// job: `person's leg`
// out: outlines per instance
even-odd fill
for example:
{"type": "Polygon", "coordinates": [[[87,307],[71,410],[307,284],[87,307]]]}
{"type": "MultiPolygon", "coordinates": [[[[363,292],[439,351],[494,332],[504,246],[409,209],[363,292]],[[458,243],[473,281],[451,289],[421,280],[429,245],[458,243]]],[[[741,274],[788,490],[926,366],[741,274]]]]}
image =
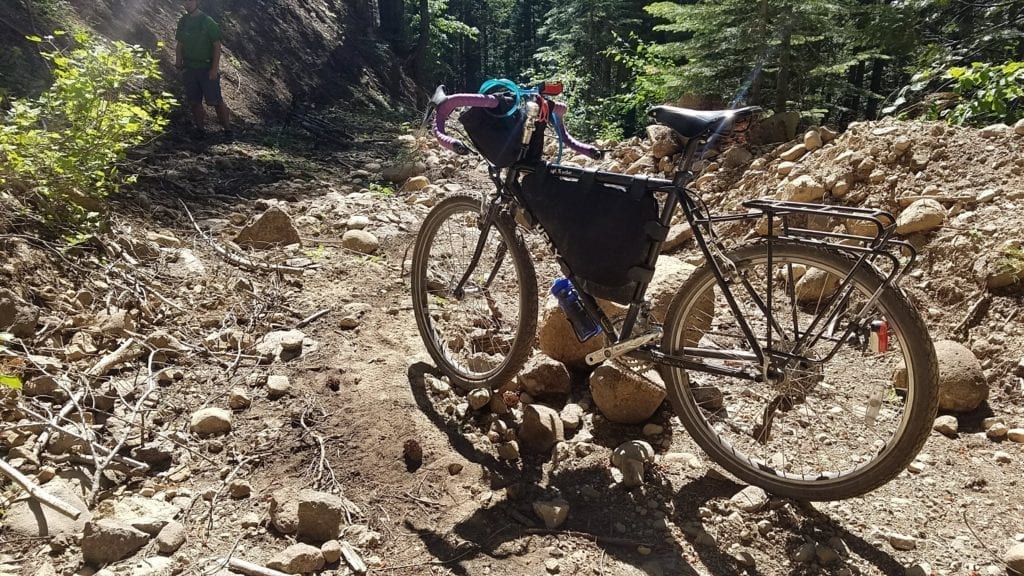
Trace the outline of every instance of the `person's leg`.
{"type": "Polygon", "coordinates": [[[212,80],[206,75],[202,84],[203,94],[207,105],[214,106],[216,111],[218,121],[225,132],[230,134],[231,130],[230,119],[230,112],[225,103],[222,96],[219,77],[212,80]]]}
{"type": "Polygon", "coordinates": [[[222,101],[221,103],[215,106],[215,108],[218,120],[224,131],[229,132],[231,131],[231,114],[225,103],[222,101]]]}
{"type": "Polygon", "coordinates": [[[202,74],[206,74],[204,70],[185,69],[183,73],[186,101],[188,102],[193,119],[195,129],[200,132],[204,129],[206,113],[203,104],[203,89],[201,81],[202,74]]]}

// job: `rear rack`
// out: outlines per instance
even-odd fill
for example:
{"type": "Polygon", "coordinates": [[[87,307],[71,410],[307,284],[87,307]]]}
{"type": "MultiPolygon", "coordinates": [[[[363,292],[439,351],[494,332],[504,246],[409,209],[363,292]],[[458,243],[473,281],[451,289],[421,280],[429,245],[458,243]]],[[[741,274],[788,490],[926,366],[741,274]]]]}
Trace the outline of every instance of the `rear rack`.
{"type": "Polygon", "coordinates": [[[771,238],[803,242],[823,243],[845,252],[853,253],[874,264],[879,257],[889,262],[886,284],[894,283],[914,265],[917,255],[916,249],[908,242],[895,239],[896,219],[890,212],[875,208],[865,208],[805,203],[764,198],[745,202],[743,206],[757,211],[768,218],[768,232],[771,238]],[[875,231],[873,235],[845,233],[805,228],[792,225],[789,218],[793,215],[819,216],[847,220],[854,220],[873,224],[875,231]],[[776,218],[781,218],[781,230],[777,230],[776,218]],[[907,257],[904,262],[901,255],[907,257]]]}

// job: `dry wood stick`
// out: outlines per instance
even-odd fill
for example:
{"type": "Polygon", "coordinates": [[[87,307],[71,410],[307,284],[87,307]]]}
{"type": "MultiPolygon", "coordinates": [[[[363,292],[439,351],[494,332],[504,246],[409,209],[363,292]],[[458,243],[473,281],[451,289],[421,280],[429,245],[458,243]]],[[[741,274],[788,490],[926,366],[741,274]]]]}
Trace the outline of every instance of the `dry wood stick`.
{"type": "Polygon", "coordinates": [[[239,572],[248,576],[290,576],[283,572],[269,568],[250,562],[236,558],[222,559],[218,562],[225,563],[229,569],[239,572]]]}
{"type": "Polygon", "coordinates": [[[30,496],[45,505],[76,521],[82,513],[69,504],[50,494],[38,486],[30,479],[9,464],[4,460],[0,458],[0,473],[2,473],[18,484],[27,491],[30,496]]]}

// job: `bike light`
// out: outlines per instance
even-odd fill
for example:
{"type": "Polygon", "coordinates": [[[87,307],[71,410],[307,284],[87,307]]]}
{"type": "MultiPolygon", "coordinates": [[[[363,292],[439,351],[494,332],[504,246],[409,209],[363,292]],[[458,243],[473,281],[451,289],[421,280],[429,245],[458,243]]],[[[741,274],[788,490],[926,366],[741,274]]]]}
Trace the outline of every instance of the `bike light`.
{"type": "Polygon", "coordinates": [[[877,354],[881,354],[887,352],[888,346],[888,337],[887,322],[884,320],[876,320],[871,323],[870,327],[869,346],[871,351],[877,354]]]}
{"type": "Polygon", "coordinates": [[[543,82],[540,86],[540,93],[543,95],[552,96],[556,96],[562,94],[563,90],[563,86],[562,82],[558,81],[556,82],[543,82]]]}

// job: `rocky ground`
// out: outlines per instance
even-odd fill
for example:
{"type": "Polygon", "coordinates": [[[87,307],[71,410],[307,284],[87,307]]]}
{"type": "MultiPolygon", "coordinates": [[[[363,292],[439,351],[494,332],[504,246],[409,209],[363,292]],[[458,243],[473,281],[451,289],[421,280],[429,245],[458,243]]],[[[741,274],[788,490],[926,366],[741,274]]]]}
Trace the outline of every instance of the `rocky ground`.
{"type": "MultiPolygon", "coordinates": [[[[658,389],[642,389],[625,405],[602,400],[626,379],[607,366],[590,375],[578,367],[584,351],[570,339],[557,307],[545,306],[536,356],[505,395],[459,392],[434,373],[414,327],[407,278],[409,250],[420,220],[446,194],[485,189],[487,175],[477,161],[441,153],[428,139],[406,135],[338,150],[299,132],[251,129],[234,142],[168,140],[140,153],[141,181],[116,201],[112,229],[74,246],[44,242],[4,217],[0,324],[11,336],[0,342],[0,371],[25,383],[21,391],[5,390],[0,437],[1,457],[33,486],[80,512],[76,521],[38,504],[16,482],[3,481],[0,573],[40,575],[249,573],[536,575],[547,574],[1007,574],[1007,562],[1024,571],[1024,407],[1024,325],[1019,317],[1024,266],[1019,233],[1024,223],[1024,125],[970,131],[937,124],[884,122],[855,125],[840,135],[816,129],[782,145],[731,147],[707,162],[697,186],[714,209],[742,210],[741,200],[762,196],[880,207],[897,213],[900,234],[919,248],[920,262],[904,286],[928,322],[943,369],[942,415],[918,460],[894,481],[863,498],[805,505],[738,484],[716,470],[686,436],[658,389]]],[[[678,148],[657,129],[648,140],[617,143],[606,169],[657,174],[678,148]]],[[[663,298],[698,259],[684,225],[675,226],[652,297],[663,298]]],[[[543,240],[530,234],[544,286],[554,271],[543,240]]],[[[736,227],[725,230],[735,243],[759,231],[736,227]]]]}

